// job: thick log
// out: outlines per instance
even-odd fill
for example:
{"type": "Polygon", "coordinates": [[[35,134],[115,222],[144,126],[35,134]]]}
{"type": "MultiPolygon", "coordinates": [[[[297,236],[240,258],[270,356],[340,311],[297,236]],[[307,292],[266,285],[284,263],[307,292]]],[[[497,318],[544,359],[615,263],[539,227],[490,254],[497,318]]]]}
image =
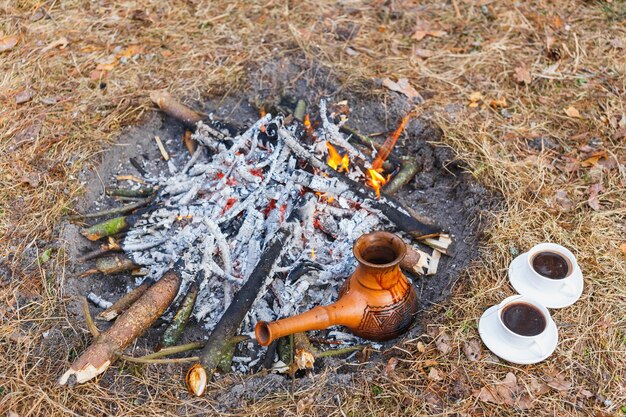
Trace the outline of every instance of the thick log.
{"type": "Polygon", "coordinates": [[[116,318],[131,306],[149,289],[153,282],[152,280],[146,279],[143,283],[126,294],[119,299],[112,305],[100,313],[97,317],[99,320],[110,321],[116,318]]]}
{"type": "Polygon", "coordinates": [[[156,104],[163,112],[184,124],[185,127],[195,132],[197,122],[201,121],[204,118],[200,114],[192,110],[178,101],[168,91],[155,91],[150,94],[150,98],[154,104],[156,104]]]}
{"type": "Polygon", "coordinates": [[[174,270],[169,270],[165,275],[144,293],[140,299],[121,315],[109,329],[99,335],[94,342],[71,366],[58,380],[60,385],[86,382],[104,372],[119,356],[121,352],[142,334],[158,319],[171,303],[176,295],[180,286],[181,280],[180,274],[174,270]]]}
{"type": "Polygon", "coordinates": [[[283,223],[279,229],[267,244],[259,261],[245,283],[238,292],[214,329],[200,355],[201,363],[210,376],[229,352],[229,342],[236,333],[258,295],[259,291],[270,275],[274,266],[280,258],[287,246],[286,242],[290,239],[294,222],[299,221],[299,205],[297,201],[295,206],[287,221],[283,223]]]}

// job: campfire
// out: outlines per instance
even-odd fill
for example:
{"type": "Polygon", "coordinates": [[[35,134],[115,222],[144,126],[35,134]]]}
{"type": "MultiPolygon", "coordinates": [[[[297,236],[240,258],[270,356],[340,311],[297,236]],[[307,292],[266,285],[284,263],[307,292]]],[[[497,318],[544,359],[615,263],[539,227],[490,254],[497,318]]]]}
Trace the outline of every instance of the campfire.
{"type": "MultiPolygon", "coordinates": [[[[91,226],[82,233],[90,240],[111,239],[86,259],[105,254],[96,259],[96,268],[86,273],[134,271],[137,288],[127,295],[124,306],[90,293],[89,299],[105,310],[98,316],[105,320],[122,320],[124,311],[134,302],[139,303],[164,277],[177,276],[178,280],[163,308],[152,312],[153,317],[132,337],[137,337],[171,304],[163,317],[170,324],[164,337],[166,347],[174,345],[180,337],[184,323],[190,315],[206,329],[206,343],[198,359],[210,373],[216,368],[244,373],[253,372],[265,366],[281,371],[286,365],[273,350],[262,347],[253,340],[255,324],[292,316],[337,299],[339,288],[357,265],[351,247],[359,236],[377,230],[397,232],[408,245],[407,255],[401,266],[413,278],[436,273],[440,254],[445,254],[451,241],[440,227],[418,217],[411,210],[385,194],[385,186],[400,169],[385,170],[387,161],[410,116],[406,116],[381,147],[376,148],[343,130],[346,114],[328,111],[326,100],[320,101],[317,122],[307,115],[265,114],[245,131],[237,134],[216,120],[205,120],[167,97],[155,100],[163,110],[177,118],[194,130],[187,143],[193,154],[170,157],[159,140],[158,145],[168,163],[168,171],[144,179],[150,184],[127,191],[143,199],[127,207],[134,212],[91,226]],[[122,241],[111,238],[122,231],[126,232],[122,241]],[[223,362],[225,350],[229,352],[227,366],[223,362]]],[[[109,357],[77,361],[60,380],[64,384],[71,377],[82,382],[104,371],[125,347],[123,340],[109,357]]],[[[333,329],[324,335],[326,340],[349,347],[367,342],[341,329],[333,329]]]]}

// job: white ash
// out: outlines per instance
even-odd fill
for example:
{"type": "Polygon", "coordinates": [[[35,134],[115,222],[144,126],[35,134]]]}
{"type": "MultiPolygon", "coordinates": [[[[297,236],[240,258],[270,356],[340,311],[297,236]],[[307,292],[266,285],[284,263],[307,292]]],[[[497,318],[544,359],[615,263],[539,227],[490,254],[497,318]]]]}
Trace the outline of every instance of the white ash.
{"type": "MultiPolygon", "coordinates": [[[[325,103],[321,102],[322,123],[313,136],[313,143],[296,142],[295,126],[283,126],[282,117],[267,114],[239,136],[230,137],[227,131],[200,122],[192,137],[199,145],[193,156],[174,156],[169,170],[148,181],[159,187],[157,200],[159,208],[145,215],[128,231],[122,247],[137,264],[149,270],[145,277],[137,278],[138,284],[147,277],[157,279],[180,258],[184,259],[183,284],[174,305],[182,298],[191,281],[198,280],[199,292],[193,314],[194,318],[204,324],[208,335],[258,262],[265,246],[291,212],[298,196],[311,189],[321,195],[301,208],[302,222],[295,225],[290,241],[285,243],[284,251],[241,327],[240,333],[253,335],[254,326],[259,319],[269,321],[293,315],[336,300],[338,290],[357,265],[352,253],[353,242],[362,234],[378,229],[391,229],[392,225],[383,215],[356,198],[341,181],[300,169],[311,154],[325,165],[327,157],[325,139],[340,147],[339,151],[366,160],[325,115],[325,103]],[[267,135],[269,128],[277,129],[278,134],[271,138],[267,135]]],[[[239,372],[248,372],[252,365],[258,363],[264,349],[252,342],[247,350],[251,357],[236,359],[233,368],[239,372]]],[[[364,342],[356,337],[334,330],[329,337],[351,344],[364,342]]],[[[347,175],[355,181],[364,182],[362,173],[352,167],[347,175]]]]}

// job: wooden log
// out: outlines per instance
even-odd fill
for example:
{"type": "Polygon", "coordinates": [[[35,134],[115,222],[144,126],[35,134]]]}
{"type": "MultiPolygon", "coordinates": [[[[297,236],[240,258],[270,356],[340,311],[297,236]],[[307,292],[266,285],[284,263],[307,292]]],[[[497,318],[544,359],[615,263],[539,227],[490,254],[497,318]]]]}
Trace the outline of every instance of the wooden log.
{"type": "Polygon", "coordinates": [[[126,294],[119,299],[112,305],[98,314],[97,318],[106,321],[111,321],[117,317],[133,305],[149,288],[152,285],[153,281],[147,278],[143,283],[126,294]]]}
{"type": "Polygon", "coordinates": [[[120,188],[106,188],[105,194],[109,196],[128,197],[133,197],[144,198],[149,196],[153,194],[155,190],[153,187],[141,187],[135,190],[134,189],[120,188]]]}
{"type": "Polygon", "coordinates": [[[417,162],[414,158],[408,157],[401,157],[401,168],[399,172],[393,176],[393,177],[383,188],[383,192],[387,195],[392,195],[398,192],[401,188],[407,184],[414,178],[417,173],[419,169],[417,162]]]}
{"type": "Polygon", "coordinates": [[[100,247],[83,255],[76,259],[76,262],[81,263],[85,262],[89,260],[93,259],[114,251],[122,251],[121,247],[118,242],[111,237],[109,237],[109,242],[105,244],[100,245],[100,247]]]}
{"type": "Polygon", "coordinates": [[[121,352],[149,328],[161,315],[168,307],[176,295],[180,286],[181,280],[180,274],[173,269],[165,273],[162,278],[150,288],[127,310],[121,315],[109,329],[99,335],[91,346],[79,357],[73,363],[70,367],[58,380],[60,385],[82,383],[92,379],[103,372],[120,356],[121,352]]]}
{"type": "Polygon", "coordinates": [[[161,345],[164,347],[174,346],[181,337],[187,323],[195,305],[196,300],[198,293],[198,286],[194,281],[190,286],[178,310],[174,316],[171,322],[163,333],[161,345]]]}
{"type": "Polygon", "coordinates": [[[229,341],[237,332],[242,322],[258,295],[260,289],[266,281],[276,263],[280,258],[287,246],[286,242],[290,239],[294,222],[299,220],[299,204],[303,199],[298,199],[294,208],[287,221],[283,223],[267,244],[259,261],[245,283],[237,293],[231,303],[214,329],[200,355],[201,363],[210,377],[229,350],[229,341]]]}
{"type": "Polygon", "coordinates": [[[156,104],[163,112],[181,122],[187,128],[193,131],[195,131],[197,123],[203,119],[202,115],[192,110],[178,101],[168,91],[155,91],[150,94],[150,98],[154,104],[156,104]]]}

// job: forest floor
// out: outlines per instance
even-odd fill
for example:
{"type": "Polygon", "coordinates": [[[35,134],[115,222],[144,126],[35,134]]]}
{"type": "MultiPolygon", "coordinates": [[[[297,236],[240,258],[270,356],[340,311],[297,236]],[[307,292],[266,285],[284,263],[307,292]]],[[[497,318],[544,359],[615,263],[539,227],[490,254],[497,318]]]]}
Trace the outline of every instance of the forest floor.
{"type": "Polygon", "coordinates": [[[350,383],[328,390],[323,371],[304,389],[273,393],[253,401],[244,401],[228,415],[455,415],[612,416],[626,413],[626,64],[626,4],[623,0],[604,1],[516,2],[457,0],[418,3],[407,1],[228,2],[76,1],[0,0],[0,363],[0,412],[11,416],[68,415],[142,415],[217,414],[220,383],[213,384],[204,398],[190,398],[182,386],[183,375],[156,367],[115,367],[107,372],[127,376],[144,389],[142,395],[89,382],[70,390],[56,385],[56,378],[90,339],[86,330],[67,318],[68,297],[62,290],[68,274],[68,258],[57,227],[85,193],[79,174],[97,165],[101,153],[115,141],[123,128],[141,122],[152,109],[149,91],[165,89],[193,104],[248,88],[252,71],[284,57],[296,57],[302,63],[328,68],[345,91],[384,98],[393,93],[380,81],[406,79],[425,100],[416,110],[431,117],[445,134],[438,145],[450,147],[478,182],[502,197],[501,208],[487,215],[489,226],[480,243],[480,257],[459,281],[450,299],[428,310],[429,334],[401,343],[391,361],[352,375],[350,383]],[[477,322],[483,311],[514,292],[507,282],[507,266],[516,255],[545,240],[561,244],[574,251],[586,279],[582,298],[571,307],[551,311],[559,329],[559,347],[549,359],[534,366],[517,366],[495,359],[479,341],[477,322]],[[454,117],[440,109],[457,104],[454,117]]]}

